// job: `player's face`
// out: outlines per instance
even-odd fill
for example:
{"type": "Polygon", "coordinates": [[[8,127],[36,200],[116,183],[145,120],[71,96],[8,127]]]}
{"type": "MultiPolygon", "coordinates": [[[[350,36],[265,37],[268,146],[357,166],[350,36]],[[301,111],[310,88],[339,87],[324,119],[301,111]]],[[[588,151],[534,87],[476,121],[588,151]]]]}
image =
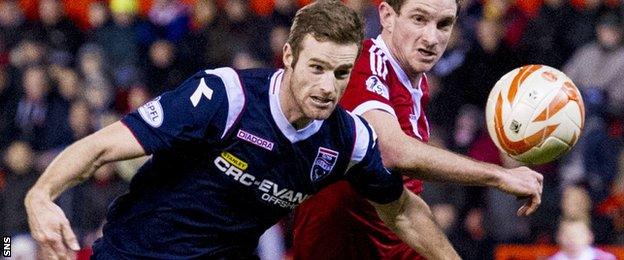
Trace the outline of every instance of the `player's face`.
{"type": "MultiPolygon", "coordinates": [[[[303,39],[298,59],[294,67],[289,85],[295,102],[295,110],[305,118],[321,120],[329,117],[343,94],[347,85],[353,65],[357,56],[358,47],[355,43],[351,44],[339,44],[329,41],[319,41],[309,35],[303,39]]],[[[285,66],[292,69],[292,55],[288,56],[289,48],[285,49],[285,66]]]]}
{"type": "Polygon", "coordinates": [[[416,75],[416,74],[428,71],[432,68],[442,55],[446,47],[450,37],[455,18],[457,7],[455,0],[407,0],[400,9],[400,15],[390,8],[386,3],[382,3],[382,7],[380,12],[384,29],[384,33],[389,34],[390,38],[388,45],[396,59],[408,74],[416,75]]]}

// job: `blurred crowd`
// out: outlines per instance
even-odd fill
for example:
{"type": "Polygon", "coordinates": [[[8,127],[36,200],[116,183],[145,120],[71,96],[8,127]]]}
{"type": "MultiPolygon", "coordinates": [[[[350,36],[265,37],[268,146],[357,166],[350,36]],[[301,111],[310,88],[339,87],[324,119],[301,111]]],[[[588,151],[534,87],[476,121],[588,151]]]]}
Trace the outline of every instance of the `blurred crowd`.
{"type": "MultiPolygon", "coordinates": [[[[296,10],[308,1],[286,0],[263,1],[243,0],[112,0],[108,1],[90,0],[0,0],[0,176],[0,234],[14,236],[26,248],[35,246],[27,237],[28,227],[23,202],[25,193],[54,157],[67,145],[113,122],[162,92],[174,88],[195,72],[204,69],[225,66],[241,69],[253,67],[280,67],[282,48],[296,10]]],[[[458,22],[446,52],[429,76],[432,81],[428,117],[432,126],[432,144],[484,161],[511,167],[518,164],[500,153],[488,137],[483,115],[487,95],[499,77],[522,64],[544,64],[563,70],[581,90],[586,106],[585,129],[576,148],[556,162],[534,167],[545,176],[542,207],[530,218],[516,218],[515,212],[521,202],[494,189],[427,183],[423,197],[429,202],[438,221],[462,256],[467,259],[491,259],[494,246],[501,243],[534,243],[553,244],[557,242],[556,230],[562,220],[582,221],[590,227],[596,244],[624,245],[624,6],[619,0],[463,0],[458,22]]],[[[82,244],[88,246],[97,238],[109,203],[126,190],[133,173],[145,158],[104,166],[90,179],[62,195],[57,201],[68,217],[82,244]]],[[[375,0],[346,0],[347,4],[365,17],[367,37],[375,37],[380,31],[375,0]]],[[[289,224],[286,219],[280,230],[288,249],[289,224]]]]}

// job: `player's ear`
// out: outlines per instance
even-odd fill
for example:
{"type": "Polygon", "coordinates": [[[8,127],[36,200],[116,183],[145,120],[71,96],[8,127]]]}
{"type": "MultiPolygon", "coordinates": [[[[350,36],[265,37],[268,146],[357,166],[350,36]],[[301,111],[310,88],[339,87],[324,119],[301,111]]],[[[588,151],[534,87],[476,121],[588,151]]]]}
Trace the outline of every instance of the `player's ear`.
{"type": "Polygon", "coordinates": [[[384,30],[387,30],[388,32],[392,32],[396,18],[398,15],[395,11],[389,4],[385,2],[381,2],[378,9],[380,20],[380,22],[384,30]]]}
{"type": "Polygon", "coordinates": [[[289,43],[286,43],[283,48],[283,61],[285,68],[292,68],[293,57],[292,48],[289,43]]]}

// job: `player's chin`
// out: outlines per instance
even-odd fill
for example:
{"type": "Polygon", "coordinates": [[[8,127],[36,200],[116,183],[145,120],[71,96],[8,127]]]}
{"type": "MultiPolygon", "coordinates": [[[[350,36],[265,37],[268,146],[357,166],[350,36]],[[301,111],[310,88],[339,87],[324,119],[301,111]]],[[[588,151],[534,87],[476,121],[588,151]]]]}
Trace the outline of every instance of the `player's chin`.
{"type": "Polygon", "coordinates": [[[427,72],[431,70],[435,64],[437,60],[438,59],[424,59],[420,60],[414,60],[411,65],[413,69],[417,72],[427,72]]]}
{"type": "Polygon", "coordinates": [[[316,107],[309,109],[307,114],[308,118],[310,118],[316,120],[324,120],[328,118],[332,113],[335,108],[335,105],[327,108],[320,108],[316,107]]]}

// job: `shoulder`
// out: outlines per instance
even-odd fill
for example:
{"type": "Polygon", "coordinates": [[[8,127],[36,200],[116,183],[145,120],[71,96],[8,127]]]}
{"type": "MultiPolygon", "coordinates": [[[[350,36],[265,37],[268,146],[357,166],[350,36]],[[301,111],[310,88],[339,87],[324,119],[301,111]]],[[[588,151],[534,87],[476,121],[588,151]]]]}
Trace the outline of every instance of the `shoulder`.
{"type": "Polygon", "coordinates": [[[180,95],[187,96],[191,102],[192,106],[199,109],[203,106],[211,107],[217,104],[227,104],[231,105],[240,103],[241,104],[245,103],[245,93],[241,79],[237,72],[233,69],[228,67],[221,67],[223,68],[209,69],[200,71],[196,73],[188,79],[179,87],[174,91],[180,95]],[[202,101],[206,100],[210,102],[202,101]]]}
{"type": "Polygon", "coordinates": [[[390,62],[383,49],[376,45],[372,39],[369,39],[364,42],[362,50],[357,60],[353,70],[346,90],[340,102],[345,108],[358,114],[362,114],[369,110],[377,108],[395,114],[390,102],[390,85],[387,80],[392,72],[390,62]]]}
{"type": "MultiPolygon", "coordinates": [[[[185,99],[191,103],[186,109],[196,122],[212,122],[211,118],[213,118],[217,113],[219,118],[223,117],[224,120],[217,120],[225,122],[223,134],[239,119],[249,100],[245,84],[246,78],[241,76],[237,71],[229,67],[203,70],[198,72],[186,81],[180,88],[176,89],[177,94],[174,96],[180,96],[182,100],[168,102],[170,107],[178,107],[182,108],[185,99]]],[[[167,99],[167,94],[164,94],[161,99],[167,99]]]]}
{"type": "Polygon", "coordinates": [[[375,76],[384,81],[386,80],[389,72],[389,58],[382,48],[376,45],[375,41],[372,39],[368,39],[363,42],[362,47],[360,54],[357,59],[355,64],[354,73],[364,76],[367,78],[371,76],[375,76]]]}
{"type": "Polygon", "coordinates": [[[593,248],[594,253],[596,258],[602,260],[614,260],[616,259],[615,255],[598,248],[593,248]]]}
{"type": "Polygon", "coordinates": [[[341,120],[340,130],[347,133],[353,145],[351,160],[354,161],[361,161],[373,145],[377,137],[374,131],[365,120],[361,117],[338,106],[333,115],[341,120]]]}
{"type": "Polygon", "coordinates": [[[199,72],[194,76],[196,83],[201,84],[201,81],[205,81],[205,83],[212,82],[217,88],[220,84],[226,93],[228,102],[232,103],[242,103],[249,102],[251,97],[256,96],[255,93],[266,93],[270,84],[271,78],[276,71],[275,69],[254,69],[238,70],[228,67],[221,67],[223,68],[210,69],[199,72]]]}
{"type": "Polygon", "coordinates": [[[362,88],[379,95],[386,99],[389,99],[389,93],[387,80],[391,69],[389,58],[382,48],[376,45],[375,41],[371,39],[366,39],[363,44],[362,50],[356,61],[349,83],[349,88],[354,89],[359,89],[358,92],[362,91],[362,88]]]}
{"type": "Polygon", "coordinates": [[[246,82],[265,83],[265,84],[269,82],[271,77],[276,71],[276,69],[262,68],[258,69],[248,69],[240,70],[236,71],[242,80],[246,82]]]}

